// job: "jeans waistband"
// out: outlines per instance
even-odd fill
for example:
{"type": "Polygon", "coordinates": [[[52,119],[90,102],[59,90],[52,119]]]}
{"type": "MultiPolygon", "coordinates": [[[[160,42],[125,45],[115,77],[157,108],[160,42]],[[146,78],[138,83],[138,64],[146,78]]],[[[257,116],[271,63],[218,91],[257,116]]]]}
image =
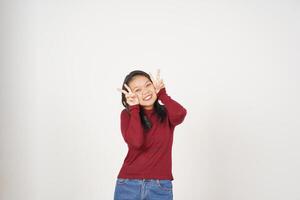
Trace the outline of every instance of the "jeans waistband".
{"type": "MultiPolygon", "coordinates": [[[[120,180],[132,181],[143,182],[153,182],[151,181],[159,182],[160,179],[136,179],[122,178],[117,178],[120,180]]],[[[165,180],[167,180],[166,178],[165,180]]],[[[168,181],[170,181],[169,179],[168,181]]]]}

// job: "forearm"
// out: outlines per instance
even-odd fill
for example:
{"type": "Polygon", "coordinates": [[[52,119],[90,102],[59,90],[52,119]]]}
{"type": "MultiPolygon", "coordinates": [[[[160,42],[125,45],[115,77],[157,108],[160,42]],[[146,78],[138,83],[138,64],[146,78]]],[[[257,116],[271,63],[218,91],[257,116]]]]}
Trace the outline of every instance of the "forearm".
{"type": "Polygon", "coordinates": [[[173,125],[177,125],[181,123],[184,119],[187,113],[187,110],[180,104],[169,96],[166,91],[166,88],[162,88],[158,93],[157,95],[159,100],[165,105],[168,115],[170,121],[173,125]]]}
{"type": "Polygon", "coordinates": [[[129,109],[130,112],[129,119],[122,119],[127,121],[127,127],[123,128],[125,130],[122,130],[125,141],[131,146],[135,148],[140,148],[143,144],[144,140],[143,129],[140,118],[139,111],[139,105],[133,105],[135,106],[130,106],[129,109]]]}

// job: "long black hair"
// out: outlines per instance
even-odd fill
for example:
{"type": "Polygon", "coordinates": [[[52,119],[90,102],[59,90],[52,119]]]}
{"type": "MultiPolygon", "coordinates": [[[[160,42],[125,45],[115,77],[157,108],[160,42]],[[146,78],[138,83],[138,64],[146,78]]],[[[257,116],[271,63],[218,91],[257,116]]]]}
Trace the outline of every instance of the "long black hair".
{"type": "MultiPolygon", "coordinates": [[[[128,86],[129,82],[134,78],[132,77],[139,75],[144,76],[147,78],[152,82],[152,81],[149,74],[143,71],[139,70],[135,70],[131,72],[125,77],[125,78],[122,85],[122,89],[126,91],[127,91],[126,87],[123,85],[127,84],[128,86]]],[[[166,110],[164,105],[161,105],[158,101],[158,97],[154,103],[154,108],[153,108],[155,113],[158,117],[161,124],[165,119],[166,117],[166,110]]],[[[152,124],[145,114],[144,113],[144,109],[140,107],[140,117],[142,125],[145,131],[149,130],[152,126],[152,124]]],[[[122,93],[122,103],[123,105],[129,113],[129,104],[127,104],[126,98],[124,93],[122,93]]]]}

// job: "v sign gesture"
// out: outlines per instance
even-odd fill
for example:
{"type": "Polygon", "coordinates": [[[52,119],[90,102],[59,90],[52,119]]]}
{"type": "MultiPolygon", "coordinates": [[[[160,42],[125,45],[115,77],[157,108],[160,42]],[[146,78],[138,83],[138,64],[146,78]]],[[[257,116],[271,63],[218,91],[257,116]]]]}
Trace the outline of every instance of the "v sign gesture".
{"type": "Polygon", "coordinates": [[[151,73],[149,73],[155,89],[156,93],[157,94],[161,89],[165,87],[163,81],[164,80],[160,78],[160,69],[157,70],[156,78],[153,77],[151,73]]]}
{"type": "Polygon", "coordinates": [[[124,88],[125,86],[126,88],[128,91],[128,92],[125,90],[118,88],[116,89],[121,92],[125,95],[127,104],[130,105],[130,106],[139,104],[139,101],[137,95],[134,93],[132,91],[128,85],[126,84],[124,84],[124,88]]]}

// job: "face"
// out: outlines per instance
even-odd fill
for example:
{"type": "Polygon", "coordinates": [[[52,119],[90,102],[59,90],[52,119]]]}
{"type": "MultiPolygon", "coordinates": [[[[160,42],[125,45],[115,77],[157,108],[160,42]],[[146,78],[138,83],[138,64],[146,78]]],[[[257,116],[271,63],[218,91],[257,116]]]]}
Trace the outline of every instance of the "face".
{"type": "Polygon", "coordinates": [[[128,85],[132,91],[132,92],[136,94],[139,100],[140,105],[144,107],[142,108],[149,110],[149,109],[153,109],[154,102],[156,101],[157,97],[155,90],[155,89],[152,83],[147,77],[139,75],[135,76],[134,76],[132,80],[128,83],[128,85]]]}

